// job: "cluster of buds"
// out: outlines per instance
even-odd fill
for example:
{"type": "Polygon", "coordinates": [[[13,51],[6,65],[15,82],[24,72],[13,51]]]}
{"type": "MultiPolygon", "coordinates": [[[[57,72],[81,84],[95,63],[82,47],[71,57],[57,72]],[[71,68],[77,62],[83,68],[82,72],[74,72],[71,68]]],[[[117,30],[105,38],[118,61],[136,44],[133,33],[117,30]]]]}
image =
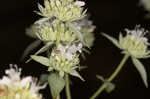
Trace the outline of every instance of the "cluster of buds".
{"type": "Polygon", "coordinates": [[[51,24],[45,25],[39,28],[37,32],[36,33],[39,39],[43,41],[48,41],[55,42],[57,39],[58,33],[60,33],[60,38],[61,42],[65,42],[69,43],[74,41],[78,39],[77,38],[76,34],[73,33],[70,28],[69,28],[63,23],[58,23],[58,21],[53,21],[51,24]]]}
{"type": "Polygon", "coordinates": [[[40,93],[39,95],[39,90],[45,88],[46,86],[46,84],[42,86],[39,86],[39,84],[37,84],[36,80],[35,80],[30,76],[26,76],[28,77],[21,78],[21,69],[19,68],[15,65],[10,65],[10,69],[7,69],[5,72],[7,76],[3,76],[2,80],[1,78],[0,81],[0,99],[42,99],[42,97],[40,93]]]}
{"type": "Polygon", "coordinates": [[[40,12],[38,12],[36,13],[46,18],[49,18],[56,17],[58,20],[66,22],[67,21],[73,21],[81,19],[85,16],[86,11],[83,10],[82,6],[86,5],[85,4],[84,2],[80,1],[75,1],[74,3],[74,0],[52,0],[48,1],[50,0],[45,0],[44,2],[44,6],[46,7],[42,7],[40,4],[38,5],[40,12]]]}

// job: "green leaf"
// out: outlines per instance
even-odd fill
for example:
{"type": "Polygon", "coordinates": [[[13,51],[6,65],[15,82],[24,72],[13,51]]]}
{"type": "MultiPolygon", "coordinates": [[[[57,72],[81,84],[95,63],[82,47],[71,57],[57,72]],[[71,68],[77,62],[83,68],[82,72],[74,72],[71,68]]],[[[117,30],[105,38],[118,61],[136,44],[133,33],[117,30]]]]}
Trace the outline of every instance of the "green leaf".
{"type": "Polygon", "coordinates": [[[79,68],[79,71],[89,68],[86,66],[80,66],[76,68],[79,68]]]}
{"type": "Polygon", "coordinates": [[[97,78],[103,82],[105,82],[105,80],[102,76],[98,75],[96,75],[97,78]]]}
{"type": "MultiPolygon", "coordinates": [[[[35,53],[34,55],[37,55],[44,52],[48,50],[49,48],[53,43],[52,42],[48,42],[48,43],[35,53]]],[[[30,60],[31,62],[31,58],[27,60],[26,62],[27,64],[30,60]]]]}
{"type": "Polygon", "coordinates": [[[53,99],[56,99],[57,97],[64,88],[65,86],[65,80],[61,77],[60,77],[58,73],[51,73],[48,77],[48,81],[50,88],[53,99]]]}
{"type": "Polygon", "coordinates": [[[76,70],[72,70],[68,73],[71,74],[71,75],[79,78],[83,81],[85,81],[76,70]]]}
{"type": "Polygon", "coordinates": [[[30,37],[36,39],[37,39],[37,35],[35,34],[39,31],[38,30],[39,25],[35,24],[33,25],[32,25],[28,28],[26,29],[26,33],[25,34],[30,37]]]}
{"type": "Polygon", "coordinates": [[[112,83],[107,81],[107,79],[105,79],[101,76],[100,75],[96,75],[97,78],[106,84],[106,85],[105,89],[107,93],[111,93],[115,88],[115,84],[112,83]]]}
{"type": "Polygon", "coordinates": [[[48,82],[48,74],[42,74],[40,77],[40,81],[39,79],[40,84],[44,84],[44,83],[48,82]]]}
{"type": "Polygon", "coordinates": [[[132,57],[132,61],[136,68],[140,74],[144,83],[146,87],[148,87],[147,76],[146,70],[145,69],[142,63],[137,59],[132,57]]]}
{"type": "Polygon", "coordinates": [[[116,47],[120,48],[120,46],[117,40],[114,38],[104,33],[102,35],[111,41],[116,47]]]}
{"type": "Polygon", "coordinates": [[[107,93],[111,93],[115,88],[115,84],[114,84],[110,82],[105,82],[107,85],[105,89],[107,93]]]}
{"type": "Polygon", "coordinates": [[[50,66],[50,63],[48,58],[41,56],[32,55],[31,58],[36,61],[42,64],[42,65],[49,66],[50,66]]]}
{"type": "Polygon", "coordinates": [[[28,46],[23,53],[22,58],[21,56],[21,61],[24,60],[25,57],[32,51],[40,45],[41,41],[39,40],[37,40],[35,41],[28,46]]]}

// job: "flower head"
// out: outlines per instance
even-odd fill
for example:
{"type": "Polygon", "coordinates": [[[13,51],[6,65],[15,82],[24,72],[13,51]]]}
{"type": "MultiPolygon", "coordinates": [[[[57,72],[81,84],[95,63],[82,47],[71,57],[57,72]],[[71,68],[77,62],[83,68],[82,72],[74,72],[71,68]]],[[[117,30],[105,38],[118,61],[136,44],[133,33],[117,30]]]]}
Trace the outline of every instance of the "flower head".
{"type": "Polygon", "coordinates": [[[85,13],[86,11],[83,12],[83,10],[82,6],[83,6],[86,4],[82,1],[75,1],[74,3],[74,0],[45,0],[44,3],[45,8],[44,6],[43,8],[40,4],[39,7],[40,12],[37,12],[38,14],[47,18],[51,18],[55,16],[58,19],[62,21],[73,21],[78,20],[84,17],[85,15],[85,13]]]}
{"type": "Polygon", "coordinates": [[[7,96],[8,98],[6,99],[28,99],[26,98],[31,99],[42,99],[42,97],[39,93],[38,91],[41,89],[43,89],[45,86],[46,85],[42,86],[37,85],[35,80],[30,76],[22,78],[21,77],[21,69],[16,66],[18,65],[10,65],[10,69],[7,69],[5,72],[7,76],[3,76],[2,80],[1,78],[0,81],[0,91],[1,89],[3,93],[0,92],[0,98],[5,99],[7,96]]]}
{"type": "Polygon", "coordinates": [[[78,69],[79,62],[79,58],[77,52],[81,52],[82,44],[80,43],[77,45],[74,44],[69,46],[65,46],[60,44],[57,49],[53,50],[53,51],[50,58],[50,62],[52,65],[53,69],[57,70],[58,72],[59,70],[60,76],[64,77],[62,76],[64,76],[64,72],[69,73],[71,74],[73,70],[74,72],[77,67],[78,69]]]}
{"type": "Polygon", "coordinates": [[[48,66],[48,71],[50,71],[50,72],[54,70],[58,72],[59,72],[59,74],[62,78],[66,72],[67,73],[74,76],[79,77],[82,81],[83,79],[76,70],[78,67],[79,69],[79,54],[77,53],[81,53],[82,45],[81,43],[78,44],[67,45],[59,44],[58,47],[53,49],[51,54],[50,58],[48,58],[41,56],[32,55],[31,58],[36,61],[46,66],[48,66]]]}
{"type": "Polygon", "coordinates": [[[126,33],[127,32],[126,36],[123,37],[121,33],[120,34],[119,41],[118,41],[115,39],[107,35],[104,35],[109,39],[119,48],[123,50],[123,53],[128,54],[133,57],[138,58],[145,58],[150,57],[150,51],[148,49],[148,44],[149,46],[148,40],[145,36],[145,34],[148,32],[146,31],[142,28],[139,27],[141,26],[136,26],[134,30],[130,30],[126,29],[126,33]]]}
{"type": "Polygon", "coordinates": [[[52,41],[53,42],[57,40],[58,32],[60,33],[61,39],[60,37],[61,42],[63,42],[67,43],[65,42],[69,43],[76,40],[77,38],[76,34],[71,31],[71,29],[69,29],[66,25],[62,23],[58,24],[58,22],[56,21],[54,21],[53,24],[43,25],[45,26],[40,27],[36,33],[39,39],[43,40],[44,41],[52,41]]]}

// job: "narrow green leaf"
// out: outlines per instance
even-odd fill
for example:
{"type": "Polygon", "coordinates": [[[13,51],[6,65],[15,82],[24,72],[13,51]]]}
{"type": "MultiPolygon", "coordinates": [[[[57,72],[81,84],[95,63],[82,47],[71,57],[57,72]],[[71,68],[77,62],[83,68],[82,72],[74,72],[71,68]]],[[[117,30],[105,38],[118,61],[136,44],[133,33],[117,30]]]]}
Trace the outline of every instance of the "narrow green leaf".
{"type": "Polygon", "coordinates": [[[53,43],[51,42],[49,42],[38,51],[33,55],[36,55],[42,53],[48,50],[49,48],[53,43]]]}
{"type": "Polygon", "coordinates": [[[102,76],[98,75],[96,75],[97,78],[103,82],[105,82],[105,80],[102,76]]]}
{"type": "Polygon", "coordinates": [[[71,75],[79,78],[83,81],[85,81],[76,70],[73,70],[69,72],[70,75],[71,73],[71,75]]]}
{"type": "Polygon", "coordinates": [[[137,59],[132,57],[132,61],[136,68],[140,74],[143,81],[146,87],[148,87],[147,78],[147,74],[145,69],[142,63],[137,59]]]}
{"type": "Polygon", "coordinates": [[[58,73],[51,73],[48,77],[48,81],[50,88],[53,99],[56,99],[57,97],[64,88],[65,86],[65,80],[61,77],[60,77],[58,73]]]}
{"type": "Polygon", "coordinates": [[[28,54],[40,45],[41,41],[39,40],[37,40],[35,41],[28,46],[23,53],[22,58],[21,56],[21,61],[23,61],[28,54]]]}
{"type": "MultiPolygon", "coordinates": [[[[44,52],[48,50],[49,48],[53,43],[52,42],[48,42],[48,43],[35,53],[34,55],[37,55],[44,52]]],[[[27,60],[26,63],[27,63],[32,60],[31,58],[27,60]]]]}
{"type": "MultiPolygon", "coordinates": [[[[42,18],[36,21],[35,24],[41,24],[49,20],[49,18],[44,18],[46,17],[42,18]]],[[[36,11],[36,13],[40,15],[40,13],[37,13],[36,11]]]]}
{"type": "Polygon", "coordinates": [[[80,66],[76,68],[79,68],[79,71],[89,68],[86,66],[80,66]]]}
{"type": "Polygon", "coordinates": [[[102,35],[111,41],[116,47],[120,48],[120,46],[117,40],[114,38],[104,33],[102,35]]]}
{"type": "Polygon", "coordinates": [[[37,62],[41,63],[41,64],[46,66],[50,66],[50,63],[48,58],[41,56],[32,55],[31,58],[37,62]]]}

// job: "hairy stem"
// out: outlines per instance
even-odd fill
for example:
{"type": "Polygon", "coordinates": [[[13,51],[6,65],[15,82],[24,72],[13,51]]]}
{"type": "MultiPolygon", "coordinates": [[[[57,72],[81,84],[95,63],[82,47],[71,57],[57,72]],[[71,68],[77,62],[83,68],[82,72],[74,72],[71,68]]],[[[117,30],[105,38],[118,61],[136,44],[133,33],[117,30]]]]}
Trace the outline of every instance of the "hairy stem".
{"type": "Polygon", "coordinates": [[[59,31],[57,33],[56,45],[56,49],[57,48],[60,42],[61,38],[61,32],[60,34],[61,30],[61,22],[59,22],[58,27],[59,31]]]}

